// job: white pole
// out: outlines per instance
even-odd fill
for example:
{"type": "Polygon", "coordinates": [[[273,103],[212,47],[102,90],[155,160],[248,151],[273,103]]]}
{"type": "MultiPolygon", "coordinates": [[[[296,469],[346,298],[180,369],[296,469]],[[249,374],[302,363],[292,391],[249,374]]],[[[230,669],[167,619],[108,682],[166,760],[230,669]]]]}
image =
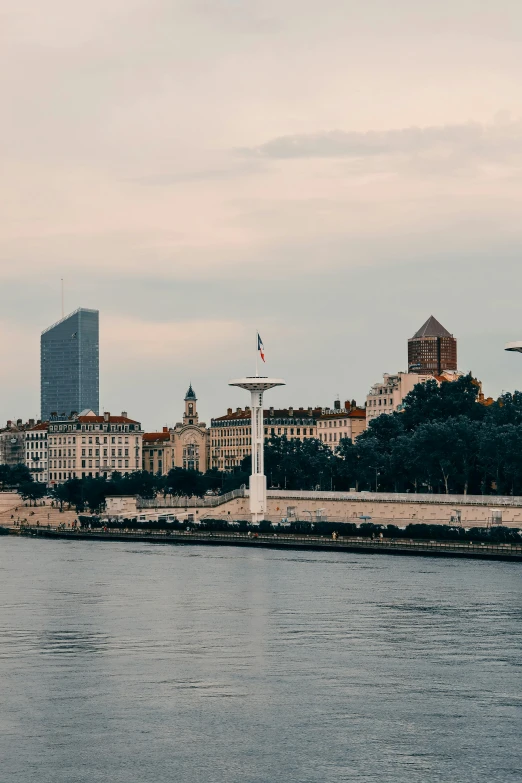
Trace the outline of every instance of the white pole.
{"type": "Polygon", "coordinates": [[[61,279],[61,301],[62,319],[64,316],[64,281],[62,277],[61,279]]]}
{"type": "Polygon", "coordinates": [[[258,346],[259,334],[257,330],[256,331],[256,377],[258,377],[258,346]]]}

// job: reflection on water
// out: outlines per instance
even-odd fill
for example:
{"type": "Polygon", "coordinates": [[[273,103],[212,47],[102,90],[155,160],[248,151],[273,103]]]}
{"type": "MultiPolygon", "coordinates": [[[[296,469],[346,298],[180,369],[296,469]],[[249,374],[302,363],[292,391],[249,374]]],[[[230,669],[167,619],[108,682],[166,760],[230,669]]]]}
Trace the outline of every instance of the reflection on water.
{"type": "Polygon", "coordinates": [[[398,783],[516,781],[522,766],[519,743],[522,714],[522,597],[520,564],[356,555],[345,553],[308,553],[87,542],[20,540],[8,537],[0,540],[0,738],[1,780],[11,783],[172,783],[273,783],[334,783],[346,781],[398,783]]]}

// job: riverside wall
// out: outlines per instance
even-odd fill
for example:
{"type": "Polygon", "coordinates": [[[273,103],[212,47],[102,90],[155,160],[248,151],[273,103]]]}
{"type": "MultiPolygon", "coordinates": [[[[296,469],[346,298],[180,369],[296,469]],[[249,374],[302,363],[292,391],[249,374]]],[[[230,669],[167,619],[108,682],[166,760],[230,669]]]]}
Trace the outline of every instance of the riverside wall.
{"type": "MultiPolygon", "coordinates": [[[[500,514],[502,525],[522,528],[522,497],[435,495],[406,495],[386,493],[369,493],[304,492],[277,490],[268,490],[268,519],[274,522],[290,515],[302,520],[313,521],[319,516],[329,521],[360,522],[360,517],[371,517],[371,522],[403,526],[410,523],[453,524],[451,519],[459,516],[464,527],[487,526],[500,514]]],[[[178,514],[192,513],[197,518],[210,518],[249,519],[249,503],[248,490],[238,496],[211,508],[202,501],[169,506],[167,499],[159,507],[151,501],[142,510],[152,511],[154,506],[158,511],[178,514]]]]}

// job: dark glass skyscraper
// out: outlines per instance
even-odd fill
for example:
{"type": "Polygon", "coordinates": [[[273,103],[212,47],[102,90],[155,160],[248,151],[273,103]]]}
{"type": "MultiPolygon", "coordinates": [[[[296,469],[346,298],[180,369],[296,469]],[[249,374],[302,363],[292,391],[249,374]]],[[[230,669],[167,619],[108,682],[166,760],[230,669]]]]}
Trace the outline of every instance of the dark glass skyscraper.
{"type": "Polygon", "coordinates": [[[70,415],[74,410],[78,413],[86,409],[92,409],[97,415],[99,410],[99,311],[79,308],[44,331],[41,336],[41,418],[48,421],[52,413],[70,415]]]}

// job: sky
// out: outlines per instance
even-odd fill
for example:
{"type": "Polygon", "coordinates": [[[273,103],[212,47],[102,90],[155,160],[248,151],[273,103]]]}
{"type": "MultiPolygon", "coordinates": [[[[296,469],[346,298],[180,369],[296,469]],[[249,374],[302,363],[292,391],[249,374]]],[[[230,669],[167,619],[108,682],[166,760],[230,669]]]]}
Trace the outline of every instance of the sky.
{"type": "Polygon", "coordinates": [[[522,338],[522,3],[518,0],[367,0],[45,0],[0,0],[0,420],[39,417],[39,333],[61,317],[60,279],[64,279],[66,313],[80,306],[100,309],[100,404],[105,411],[127,411],[149,431],[181,420],[184,394],[191,380],[204,421],[248,402],[246,392],[226,386],[229,379],[255,372],[255,334],[259,330],[266,350],[265,374],[285,378],[286,386],[266,394],[267,405],[330,406],[337,397],[363,402],[372,383],[407,366],[407,340],[432,313],[458,340],[459,367],[481,379],[487,396],[522,387],[522,356],[502,351],[505,342],[522,338]]]}

